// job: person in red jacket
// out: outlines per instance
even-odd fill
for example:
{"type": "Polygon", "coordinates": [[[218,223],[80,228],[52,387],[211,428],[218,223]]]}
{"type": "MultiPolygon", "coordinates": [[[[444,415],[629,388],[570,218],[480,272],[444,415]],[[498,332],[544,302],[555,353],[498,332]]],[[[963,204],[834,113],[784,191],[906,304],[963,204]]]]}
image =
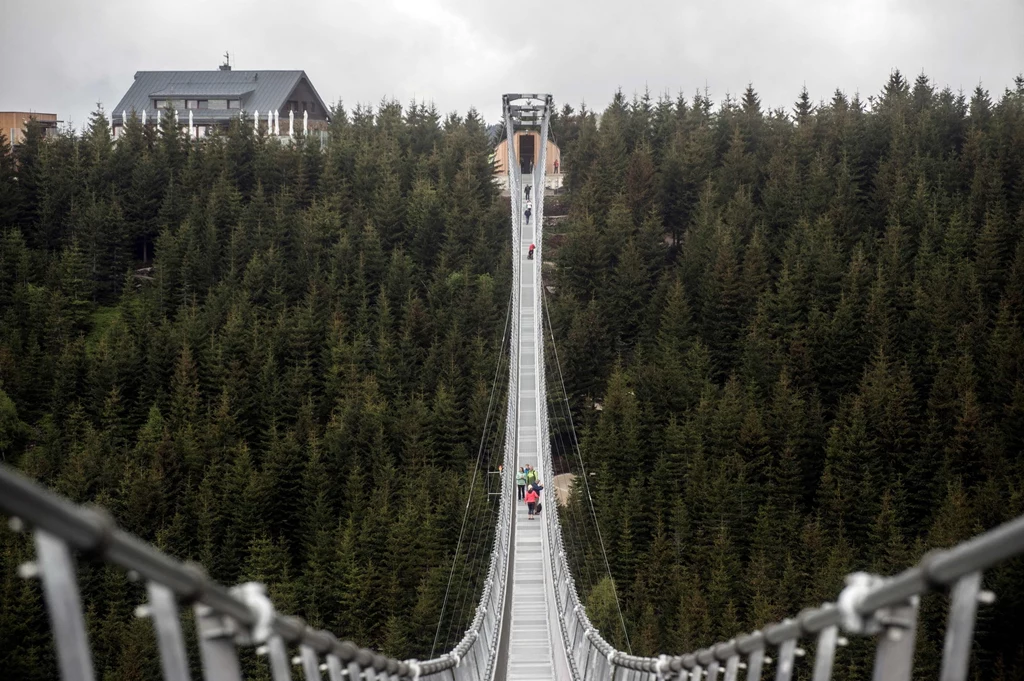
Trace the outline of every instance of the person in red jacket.
{"type": "Polygon", "coordinates": [[[525,498],[528,508],[528,519],[533,519],[535,509],[535,505],[539,496],[538,492],[531,487],[526,492],[525,498]]]}
{"type": "Polygon", "coordinates": [[[532,260],[534,255],[535,247],[535,245],[531,243],[528,250],[528,259],[532,260]]]}

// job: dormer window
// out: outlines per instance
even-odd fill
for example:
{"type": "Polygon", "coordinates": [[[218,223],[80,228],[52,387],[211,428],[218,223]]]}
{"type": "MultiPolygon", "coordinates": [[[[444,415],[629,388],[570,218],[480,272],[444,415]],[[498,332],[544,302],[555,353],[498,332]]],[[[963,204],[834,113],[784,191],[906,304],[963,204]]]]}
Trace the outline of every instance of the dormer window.
{"type": "Polygon", "coordinates": [[[227,109],[240,109],[240,99],[227,99],[227,109]]]}
{"type": "Polygon", "coordinates": [[[192,109],[196,110],[201,109],[208,109],[208,100],[188,99],[185,102],[185,109],[192,109]]]}

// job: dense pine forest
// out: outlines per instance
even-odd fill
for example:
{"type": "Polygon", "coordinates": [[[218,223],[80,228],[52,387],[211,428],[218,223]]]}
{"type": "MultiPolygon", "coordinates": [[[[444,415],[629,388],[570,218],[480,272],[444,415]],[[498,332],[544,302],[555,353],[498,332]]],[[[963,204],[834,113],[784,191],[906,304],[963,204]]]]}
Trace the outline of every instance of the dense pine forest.
{"type": "MultiPolygon", "coordinates": [[[[188,141],[166,115],[160,129],[133,121],[115,144],[101,110],[83,133],[44,140],[34,123],[14,157],[0,141],[0,455],[73,501],[101,504],[127,529],[181,559],[196,560],[220,582],[265,581],[280,610],[392,655],[424,657],[451,649],[472,617],[481,569],[486,570],[493,506],[476,493],[466,544],[485,547],[460,559],[440,630],[438,625],[502,342],[510,280],[508,211],[491,182],[490,143],[478,114],[441,118],[432,108],[384,103],[377,109],[335,110],[324,150],[318,137],[286,145],[253,132],[251,119],[205,141],[188,141]]],[[[81,561],[87,622],[99,679],[129,680],[160,677],[151,623],[131,616],[145,592],[121,571],[81,561]]],[[[17,578],[16,565],[32,556],[26,539],[0,529],[0,679],[56,679],[51,639],[37,581],[17,578]]],[[[249,659],[253,679],[267,672],[249,659]]]]}
{"type": "MultiPolygon", "coordinates": [[[[592,619],[609,640],[638,654],[687,652],[835,598],[850,570],[897,573],[934,547],[946,547],[1024,512],[1024,77],[995,99],[980,87],[968,96],[894,73],[878,95],[815,101],[804,91],[790,109],[765,111],[752,85],[739,99],[616,97],[603,113],[564,106],[551,123],[566,175],[565,195],[551,197],[545,247],[552,344],[547,355],[557,467],[587,476],[610,568],[605,568],[585,486],[578,484],[564,514],[566,546],[592,619]]],[[[63,495],[108,508],[123,527],[224,582],[265,581],[280,609],[391,655],[422,658],[452,647],[472,613],[494,516],[487,475],[477,475],[463,554],[447,587],[474,470],[494,469],[502,440],[490,389],[501,360],[509,287],[508,208],[491,181],[491,141],[478,114],[442,117],[430,107],[385,102],[376,108],[334,109],[328,136],[285,145],[253,131],[251,119],[202,141],[188,141],[175,126],[130,124],[115,143],[101,110],[83,132],[45,140],[35,124],[14,154],[0,137],[0,457],[63,495]]],[[[81,560],[83,592],[99,678],[112,681],[159,678],[151,623],[131,615],[144,592],[121,571],[81,560]]],[[[16,566],[32,555],[26,538],[0,528],[0,679],[55,679],[53,647],[37,582],[16,577],[16,566]]],[[[1024,678],[1024,561],[1016,560],[986,573],[997,601],[980,609],[974,673],[996,681],[1024,678]]],[[[922,599],[919,678],[937,678],[945,600],[935,595],[922,599]]],[[[870,645],[857,640],[837,654],[838,679],[870,677],[870,645]]],[[[266,678],[266,668],[247,660],[251,678],[266,678]]]]}
{"type": "MultiPolygon", "coordinates": [[[[916,562],[931,547],[947,547],[1024,511],[1024,77],[995,100],[979,86],[970,96],[935,88],[923,74],[911,83],[896,71],[877,96],[852,98],[841,92],[818,104],[804,91],[790,110],[764,110],[753,87],[715,106],[703,93],[689,99],[616,98],[602,114],[564,106],[551,129],[563,152],[569,198],[565,220],[550,221],[546,258],[553,333],[591,482],[590,488],[634,653],[691,651],[836,598],[845,574],[858,568],[890,575],[916,562]]],[[[1024,564],[1019,559],[985,574],[998,600],[980,610],[974,678],[1024,679],[1024,564]]],[[[579,487],[565,516],[566,540],[594,624],[621,649],[627,646],[589,514],[585,488],[579,487]]],[[[945,604],[931,595],[922,602],[917,678],[937,678],[945,604]]],[[[855,643],[837,654],[838,679],[870,678],[868,645],[855,643]]],[[[553,417],[562,419],[557,450],[576,474],[560,384],[549,386],[553,417]]],[[[549,377],[559,375],[549,348],[549,377]]],[[[811,665],[797,662],[805,679],[811,665]]]]}

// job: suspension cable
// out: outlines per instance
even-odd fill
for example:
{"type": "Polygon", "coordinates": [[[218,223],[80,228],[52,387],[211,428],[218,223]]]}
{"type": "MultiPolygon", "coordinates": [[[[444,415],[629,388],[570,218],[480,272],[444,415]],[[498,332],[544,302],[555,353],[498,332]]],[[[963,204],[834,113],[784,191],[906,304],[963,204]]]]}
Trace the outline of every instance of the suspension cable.
{"type": "MultiPolygon", "coordinates": [[[[579,500],[571,504],[571,496],[567,500],[565,511],[567,530],[566,536],[571,551],[577,558],[578,569],[586,591],[590,589],[596,582],[586,549],[586,540],[580,537],[581,528],[586,531],[579,500]]],[[[553,413],[556,409],[564,428],[569,422],[565,411],[566,403],[548,393],[549,406],[553,413]]],[[[566,450],[566,446],[561,437],[552,439],[553,447],[559,455],[565,457],[567,461],[572,461],[566,450]]]]}
{"type": "Polygon", "coordinates": [[[502,341],[496,364],[495,374],[493,380],[482,434],[472,478],[470,482],[467,499],[455,552],[438,623],[432,645],[430,657],[433,658],[440,633],[446,607],[449,599],[450,591],[468,519],[472,497],[488,433],[487,427],[492,413],[501,364],[504,357],[509,325],[512,311],[512,297],[515,286],[511,286],[504,329],[502,335],[502,341]]]}
{"type": "MultiPolygon", "coordinates": [[[[485,509],[491,513],[479,512],[474,514],[473,526],[467,536],[467,540],[472,548],[467,549],[461,597],[459,597],[458,612],[450,621],[448,632],[446,635],[444,649],[448,649],[453,632],[457,635],[462,625],[467,607],[475,597],[475,593],[480,581],[480,575],[486,566],[486,562],[478,562],[478,557],[490,547],[491,541],[480,541],[481,527],[486,528],[494,526],[496,511],[494,504],[485,504],[485,509]]],[[[488,454],[485,468],[490,468],[490,463],[501,428],[490,428],[490,444],[485,450],[488,454]]],[[[501,419],[499,415],[491,425],[500,425],[501,419]]],[[[485,481],[483,486],[485,491],[489,488],[489,481],[485,481]]],[[[499,366],[499,372],[505,363],[504,360],[499,366]]],[[[455,614],[455,606],[451,611],[455,614]]],[[[508,356],[503,353],[502,357],[508,356]]]]}
{"type": "MultiPolygon", "coordinates": [[[[615,581],[612,575],[605,545],[601,533],[585,467],[583,461],[574,423],[571,412],[571,405],[569,405],[569,421],[572,440],[584,480],[585,489],[597,532],[602,555],[611,583],[618,614],[629,653],[633,654],[620,604],[615,581]]],[[[552,349],[563,394],[568,404],[568,396],[564,381],[550,317],[550,312],[546,300],[546,293],[542,286],[540,293],[544,299],[543,306],[551,339],[552,349]]]]}

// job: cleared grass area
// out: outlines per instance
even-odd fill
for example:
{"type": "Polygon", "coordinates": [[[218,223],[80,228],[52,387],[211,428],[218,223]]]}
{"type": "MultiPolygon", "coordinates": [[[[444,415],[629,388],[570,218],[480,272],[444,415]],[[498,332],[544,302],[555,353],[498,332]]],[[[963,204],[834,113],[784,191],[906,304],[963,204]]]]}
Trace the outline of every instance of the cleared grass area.
{"type": "Polygon", "coordinates": [[[86,347],[86,352],[93,352],[97,347],[106,330],[121,316],[121,312],[119,308],[115,306],[100,306],[90,315],[89,322],[91,328],[85,339],[86,347]]]}

